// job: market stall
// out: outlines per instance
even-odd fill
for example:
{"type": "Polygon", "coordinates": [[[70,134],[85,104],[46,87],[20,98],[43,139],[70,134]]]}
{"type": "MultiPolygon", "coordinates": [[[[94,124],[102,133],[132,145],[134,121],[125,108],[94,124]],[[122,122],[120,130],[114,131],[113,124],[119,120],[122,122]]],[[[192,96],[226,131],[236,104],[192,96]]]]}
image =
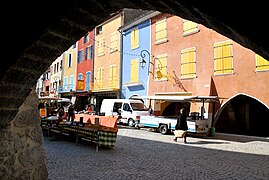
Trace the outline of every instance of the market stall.
{"type": "Polygon", "coordinates": [[[75,138],[76,143],[82,140],[85,140],[96,144],[96,150],[97,152],[99,147],[107,148],[111,148],[115,147],[118,129],[116,126],[117,122],[117,118],[115,117],[98,116],[94,115],[80,114],[76,114],[75,121],[71,124],[67,122],[63,122],[57,123],[57,121],[53,121],[49,119],[43,119],[42,129],[47,132],[48,136],[52,136],[54,135],[58,137],[67,136],[71,138],[75,138]]]}

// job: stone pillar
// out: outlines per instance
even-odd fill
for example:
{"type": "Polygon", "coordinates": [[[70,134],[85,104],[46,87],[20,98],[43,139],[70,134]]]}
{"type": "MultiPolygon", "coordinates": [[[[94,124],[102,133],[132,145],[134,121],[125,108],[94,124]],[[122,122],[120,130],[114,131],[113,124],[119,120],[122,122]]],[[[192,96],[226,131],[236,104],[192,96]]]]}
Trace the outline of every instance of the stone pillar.
{"type": "Polygon", "coordinates": [[[37,107],[38,103],[36,94],[34,88],[21,106],[20,105],[19,111],[15,117],[11,122],[10,125],[3,129],[0,129],[0,179],[18,179],[41,180],[45,180],[48,178],[48,174],[46,165],[44,145],[42,131],[40,125],[40,120],[39,113],[37,107]]]}

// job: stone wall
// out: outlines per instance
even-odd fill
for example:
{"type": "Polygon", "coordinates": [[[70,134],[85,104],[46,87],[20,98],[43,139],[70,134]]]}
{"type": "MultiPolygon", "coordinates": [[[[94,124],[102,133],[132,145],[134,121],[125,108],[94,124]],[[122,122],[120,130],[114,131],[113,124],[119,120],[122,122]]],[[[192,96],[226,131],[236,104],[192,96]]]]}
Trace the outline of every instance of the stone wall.
{"type": "Polygon", "coordinates": [[[40,180],[47,179],[48,175],[45,158],[45,153],[43,144],[43,140],[42,131],[40,125],[40,120],[39,113],[37,107],[38,103],[37,98],[34,88],[21,106],[20,105],[19,111],[15,117],[11,122],[10,125],[5,128],[0,130],[0,179],[27,179],[40,180]]]}

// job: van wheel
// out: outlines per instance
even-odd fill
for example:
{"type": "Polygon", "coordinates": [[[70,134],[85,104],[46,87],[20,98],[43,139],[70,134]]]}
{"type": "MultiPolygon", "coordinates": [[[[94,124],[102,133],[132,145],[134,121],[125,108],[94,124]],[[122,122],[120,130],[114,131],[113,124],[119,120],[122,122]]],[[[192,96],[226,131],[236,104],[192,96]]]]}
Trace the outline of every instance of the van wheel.
{"type": "Polygon", "coordinates": [[[132,127],[136,124],[135,123],[133,119],[129,119],[128,121],[128,125],[131,127],[132,127]]]}
{"type": "Polygon", "coordinates": [[[160,125],[159,129],[160,133],[166,135],[164,134],[168,134],[168,129],[167,125],[160,125]]]}

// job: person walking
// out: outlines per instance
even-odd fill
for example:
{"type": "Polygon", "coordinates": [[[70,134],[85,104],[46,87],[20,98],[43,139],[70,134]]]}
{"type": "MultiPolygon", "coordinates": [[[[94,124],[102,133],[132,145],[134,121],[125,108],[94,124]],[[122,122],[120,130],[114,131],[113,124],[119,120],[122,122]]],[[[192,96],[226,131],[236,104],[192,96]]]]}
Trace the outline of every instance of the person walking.
{"type": "Polygon", "coordinates": [[[68,123],[69,121],[71,125],[72,124],[74,120],[75,112],[75,108],[73,104],[74,103],[70,103],[70,105],[68,107],[68,123]]]}
{"type": "MultiPolygon", "coordinates": [[[[188,116],[188,110],[186,108],[182,108],[180,111],[180,113],[177,119],[177,124],[176,122],[175,130],[182,130],[184,131],[183,136],[182,138],[184,139],[184,143],[187,143],[187,132],[188,128],[187,124],[187,120],[186,120],[188,116]]],[[[178,138],[175,134],[175,138],[174,136],[173,141],[177,142],[177,138],[178,138]]]]}

